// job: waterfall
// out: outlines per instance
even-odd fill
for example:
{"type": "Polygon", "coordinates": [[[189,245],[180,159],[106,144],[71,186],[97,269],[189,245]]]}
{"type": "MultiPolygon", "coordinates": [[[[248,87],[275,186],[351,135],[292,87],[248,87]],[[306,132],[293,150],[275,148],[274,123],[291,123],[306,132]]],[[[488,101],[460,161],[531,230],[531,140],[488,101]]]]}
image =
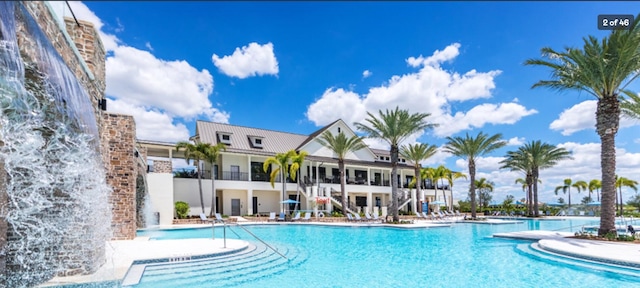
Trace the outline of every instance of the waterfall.
{"type": "Polygon", "coordinates": [[[0,215],[6,222],[8,227],[6,247],[1,247],[0,255],[6,256],[6,269],[2,283],[8,287],[30,287],[46,281],[55,275],[89,273],[93,272],[105,262],[105,243],[111,236],[111,211],[109,203],[110,189],[106,182],[104,169],[99,150],[99,136],[94,111],[87,93],[27,11],[18,2],[4,1],[0,3],[0,91],[0,159],[3,163],[7,177],[5,185],[7,202],[1,204],[0,215]]]}

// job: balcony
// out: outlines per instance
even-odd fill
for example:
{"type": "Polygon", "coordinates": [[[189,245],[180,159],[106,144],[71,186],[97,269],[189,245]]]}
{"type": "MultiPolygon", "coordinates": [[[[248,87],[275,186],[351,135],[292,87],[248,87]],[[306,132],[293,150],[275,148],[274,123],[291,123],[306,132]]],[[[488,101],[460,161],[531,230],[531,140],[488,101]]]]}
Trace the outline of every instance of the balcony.
{"type": "Polygon", "coordinates": [[[248,173],[244,172],[223,171],[221,176],[219,173],[216,178],[218,180],[222,180],[241,181],[248,181],[248,173]]]}

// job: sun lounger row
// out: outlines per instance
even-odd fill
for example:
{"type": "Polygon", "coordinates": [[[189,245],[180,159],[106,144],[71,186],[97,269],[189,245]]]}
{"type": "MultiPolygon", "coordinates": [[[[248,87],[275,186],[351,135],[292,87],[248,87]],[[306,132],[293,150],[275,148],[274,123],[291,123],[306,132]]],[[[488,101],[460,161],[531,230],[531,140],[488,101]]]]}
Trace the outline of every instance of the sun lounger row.
{"type": "MultiPolygon", "coordinates": [[[[284,212],[280,212],[278,217],[276,217],[276,212],[270,212],[270,215],[267,221],[286,221],[285,213],[284,212]]],[[[310,221],[311,217],[311,212],[306,212],[304,218],[301,218],[301,214],[300,212],[296,212],[295,216],[289,220],[294,221],[310,221]]]]}
{"type": "Polygon", "coordinates": [[[354,214],[350,213],[347,213],[347,218],[349,222],[384,222],[383,219],[379,218],[377,214],[375,213],[374,212],[373,216],[368,212],[365,213],[365,218],[362,218],[359,214],[355,213],[354,214]]]}

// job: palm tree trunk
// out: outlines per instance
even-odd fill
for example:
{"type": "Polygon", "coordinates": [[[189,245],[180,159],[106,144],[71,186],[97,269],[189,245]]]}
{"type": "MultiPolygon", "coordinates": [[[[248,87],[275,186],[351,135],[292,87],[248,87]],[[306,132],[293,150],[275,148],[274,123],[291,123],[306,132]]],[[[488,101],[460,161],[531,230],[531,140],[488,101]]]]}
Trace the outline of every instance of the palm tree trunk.
{"type": "Polygon", "coordinates": [[[202,185],[202,180],[201,182],[202,177],[200,161],[198,161],[197,164],[197,170],[199,191],[200,201],[202,211],[203,215],[205,212],[203,196],[202,185]]]}
{"type": "Polygon", "coordinates": [[[623,214],[623,205],[622,188],[621,190],[622,186],[622,184],[619,188],[619,215],[622,216],[623,214]]]}
{"type": "Polygon", "coordinates": [[[571,191],[570,186],[567,190],[568,196],[568,207],[571,208],[571,191]]]}
{"type": "MultiPolygon", "coordinates": [[[[281,174],[282,190],[282,197],[283,201],[287,200],[286,197],[286,180],[284,171],[284,167],[281,167],[280,174],[281,174]]],[[[285,208],[287,204],[283,203],[282,204],[282,212],[286,212],[286,210],[285,208]]]]}
{"type": "Polygon", "coordinates": [[[529,184],[527,189],[528,195],[528,215],[530,216],[534,216],[533,209],[533,203],[532,199],[533,189],[533,183],[529,184]]]}
{"type": "Polygon", "coordinates": [[[392,170],[391,169],[392,200],[392,204],[393,222],[399,222],[398,199],[397,166],[399,149],[397,145],[391,145],[390,153],[392,170]]]}
{"type": "Polygon", "coordinates": [[[422,207],[419,206],[421,200],[424,200],[420,198],[421,182],[420,167],[415,167],[416,183],[416,200],[417,198],[416,205],[416,211],[421,211],[422,207]]]}
{"type": "Polygon", "coordinates": [[[341,201],[342,205],[342,209],[343,215],[345,215],[346,216],[348,212],[347,211],[348,205],[346,189],[346,181],[344,173],[345,173],[344,168],[344,162],[343,160],[339,160],[338,164],[339,168],[340,186],[342,198],[341,201]]]}
{"type": "Polygon", "coordinates": [[[534,217],[539,217],[538,196],[538,184],[537,186],[539,174],[538,167],[534,167],[533,170],[532,174],[533,180],[533,213],[534,217]]]}
{"type": "Polygon", "coordinates": [[[447,198],[445,193],[444,184],[444,179],[440,179],[442,184],[442,193],[444,200],[445,204],[445,208],[446,206],[448,210],[448,203],[447,198]]]}
{"type": "Polygon", "coordinates": [[[606,96],[599,99],[597,105],[596,117],[597,121],[596,126],[597,132],[601,140],[601,165],[602,169],[601,186],[602,191],[601,200],[601,210],[600,227],[598,231],[598,236],[603,236],[608,233],[616,233],[615,220],[615,197],[616,199],[615,175],[616,165],[615,136],[619,127],[619,120],[620,110],[617,95],[606,96]]]}
{"type": "Polygon", "coordinates": [[[212,191],[212,200],[211,205],[210,216],[212,216],[216,213],[217,213],[215,202],[216,196],[215,183],[214,164],[212,161],[211,166],[211,171],[212,191]]]}
{"type": "Polygon", "coordinates": [[[470,177],[470,181],[469,192],[471,196],[471,216],[472,218],[476,218],[476,203],[475,182],[475,172],[476,174],[475,165],[475,160],[470,158],[468,161],[468,165],[470,177]]]}

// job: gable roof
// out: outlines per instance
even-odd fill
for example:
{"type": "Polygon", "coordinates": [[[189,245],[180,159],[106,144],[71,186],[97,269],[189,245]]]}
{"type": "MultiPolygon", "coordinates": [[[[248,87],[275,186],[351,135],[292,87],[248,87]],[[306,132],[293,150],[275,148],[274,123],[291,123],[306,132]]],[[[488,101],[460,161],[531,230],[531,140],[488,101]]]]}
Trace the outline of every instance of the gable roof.
{"type": "Polygon", "coordinates": [[[300,144],[296,149],[297,150],[301,148],[308,143],[314,139],[325,131],[332,126],[338,122],[342,120],[340,119],[339,119],[323,127],[309,135],[307,139],[300,144]]]}
{"type": "Polygon", "coordinates": [[[217,136],[218,132],[231,134],[231,144],[226,147],[227,152],[246,152],[251,151],[256,154],[271,155],[279,153],[283,153],[296,148],[309,137],[305,135],[262,129],[219,123],[198,120],[196,124],[196,134],[201,142],[216,144],[220,142],[217,136]],[[263,137],[262,148],[254,148],[250,142],[250,137],[263,137]]]}

